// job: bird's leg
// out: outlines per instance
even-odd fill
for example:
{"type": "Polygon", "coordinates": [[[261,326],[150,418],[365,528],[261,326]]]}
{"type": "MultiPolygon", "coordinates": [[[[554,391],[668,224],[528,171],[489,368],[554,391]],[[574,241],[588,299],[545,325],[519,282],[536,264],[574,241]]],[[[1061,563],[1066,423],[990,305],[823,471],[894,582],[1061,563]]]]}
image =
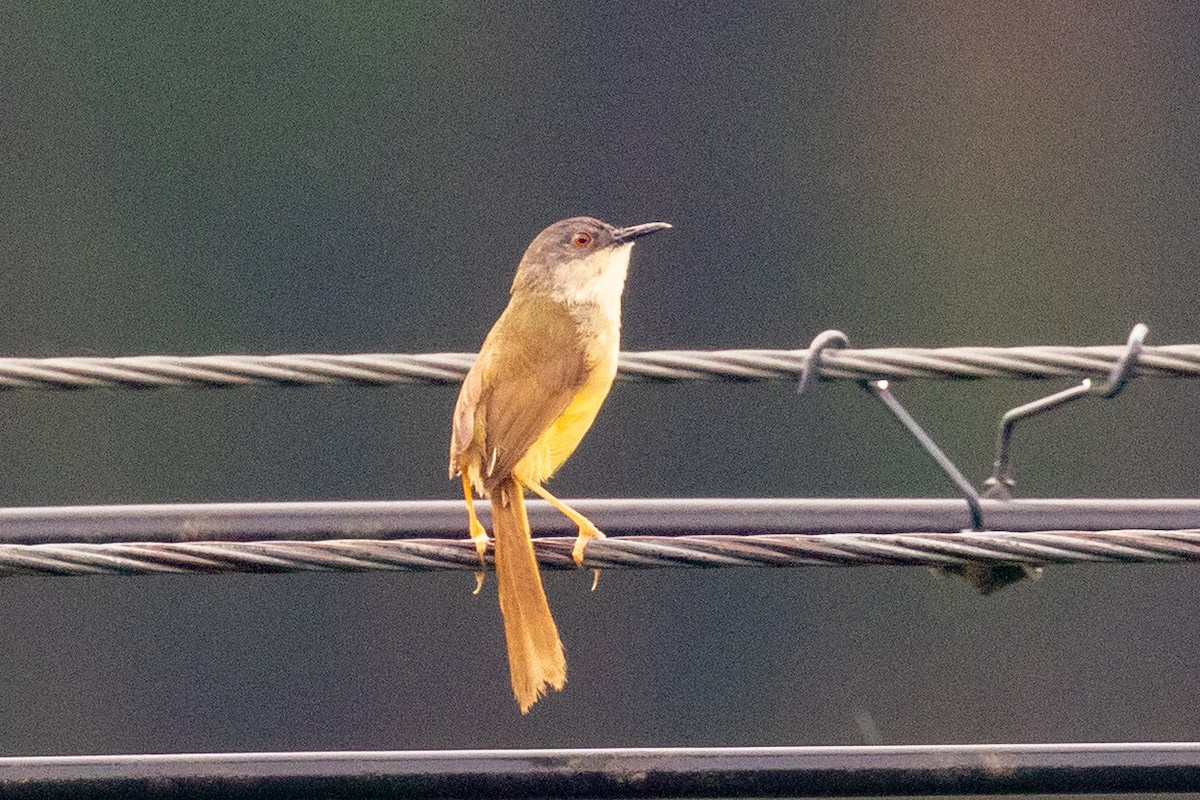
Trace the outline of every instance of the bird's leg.
{"type": "Polygon", "coordinates": [[[480,522],[475,512],[470,479],[465,470],[462,474],[462,480],[469,521],[469,535],[482,561],[487,549],[488,539],[487,531],[480,522]]]}
{"type": "MultiPolygon", "coordinates": [[[[480,559],[481,568],[486,565],[485,558],[488,541],[487,531],[479,521],[475,512],[470,479],[466,470],[462,470],[462,478],[464,493],[469,520],[469,536],[474,544],[480,559]]],[[[484,573],[482,569],[475,574],[476,584],[473,594],[479,594],[482,588],[484,580],[484,573]]]]}
{"type": "Polygon", "coordinates": [[[605,538],[604,534],[587,518],[554,496],[539,484],[532,482],[527,483],[522,482],[528,489],[549,503],[579,527],[579,533],[571,554],[578,567],[582,565],[585,549],[589,540],[595,538],[605,538]]]}

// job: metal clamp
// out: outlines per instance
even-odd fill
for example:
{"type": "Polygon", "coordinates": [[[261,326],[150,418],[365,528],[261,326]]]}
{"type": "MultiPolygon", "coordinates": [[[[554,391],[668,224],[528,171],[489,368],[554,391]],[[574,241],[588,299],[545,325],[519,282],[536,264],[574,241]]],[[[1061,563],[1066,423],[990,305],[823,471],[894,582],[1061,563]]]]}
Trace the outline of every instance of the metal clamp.
{"type": "MultiPolygon", "coordinates": [[[[1012,409],[1003,415],[1000,424],[996,458],[993,471],[985,483],[983,498],[1005,500],[1013,498],[1010,489],[1015,483],[1011,468],[1012,439],[1017,421],[1042,414],[1088,395],[1110,398],[1116,397],[1135,374],[1148,330],[1147,326],[1139,323],[1131,331],[1124,351],[1113,365],[1103,383],[1096,385],[1090,377],[1075,386],[1012,409]]],[[[876,396],[916,440],[960,491],[968,506],[972,530],[985,530],[981,496],[949,458],[906,410],[892,393],[887,380],[868,380],[859,382],[862,387],[876,396]]],[[[1020,564],[966,564],[941,568],[946,572],[958,574],[986,594],[1018,581],[1039,576],[1042,569],[1020,564]]],[[[819,378],[823,354],[827,349],[846,347],[849,341],[843,332],[828,329],[815,337],[809,347],[807,360],[801,370],[797,391],[803,394],[814,374],[819,378]]]]}

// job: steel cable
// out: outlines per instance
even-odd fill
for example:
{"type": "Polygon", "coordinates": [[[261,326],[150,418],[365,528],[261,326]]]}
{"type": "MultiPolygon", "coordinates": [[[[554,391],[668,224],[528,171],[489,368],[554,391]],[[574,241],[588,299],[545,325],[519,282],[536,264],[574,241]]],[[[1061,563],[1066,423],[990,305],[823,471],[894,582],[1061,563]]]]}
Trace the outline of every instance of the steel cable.
{"type": "MultiPolygon", "coordinates": [[[[787,567],[821,565],[915,565],[950,567],[967,564],[1158,563],[1200,561],[1200,499],[1076,499],[984,500],[980,507],[990,530],[964,530],[970,519],[963,501],[954,499],[800,498],[675,498],[570,501],[610,535],[589,545],[585,566],[602,568],[727,567],[787,567]]],[[[479,559],[466,534],[466,514],[458,501],[354,501],[51,507],[0,509],[0,575],[136,575],[188,573],[480,569],[479,559]]],[[[548,569],[573,569],[574,526],[542,501],[530,501],[529,512],[539,563],[548,569]]],[[[485,524],[490,514],[486,502],[476,506],[485,524]]]]}
{"type": "MultiPolygon", "coordinates": [[[[0,359],[0,389],[65,390],[107,388],[231,387],[265,384],[301,386],[350,384],[368,386],[399,384],[449,385],[460,382],[475,359],[472,353],[432,354],[324,354],[91,357],[30,359],[14,358],[0,359]]],[[[1126,346],[1079,346],[840,349],[825,350],[818,372],[821,378],[863,380],[1104,377],[1126,350],[1126,346]]],[[[723,351],[655,351],[622,354],[618,378],[637,381],[748,381],[797,380],[809,358],[809,350],[727,350],[723,351]]],[[[1200,345],[1145,346],[1138,359],[1134,373],[1148,378],[1200,378],[1200,345]]]]}

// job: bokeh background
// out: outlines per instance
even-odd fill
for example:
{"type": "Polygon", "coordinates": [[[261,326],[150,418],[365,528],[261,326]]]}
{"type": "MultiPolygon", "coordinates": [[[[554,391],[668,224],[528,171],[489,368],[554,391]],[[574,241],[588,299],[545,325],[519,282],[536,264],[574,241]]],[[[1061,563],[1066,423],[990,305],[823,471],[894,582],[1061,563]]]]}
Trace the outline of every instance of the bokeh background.
{"type": "MultiPolygon", "coordinates": [[[[677,227],[637,246],[625,302],[625,349],[799,348],[828,326],[845,330],[857,346],[1117,344],[1142,320],[1156,343],[1197,342],[1200,247],[1200,13],[1186,4],[1014,2],[982,11],[959,3],[764,2],[760,3],[5,3],[0,18],[0,351],[17,356],[475,350],[504,304],[513,268],[531,236],[553,220],[587,212],[620,224],[664,219],[677,227]]],[[[494,585],[475,598],[469,573],[3,580],[0,590],[0,754],[292,749],[1186,740],[1200,736],[1200,639],[1196,567],[1073,567],[987,598],[919,569],[607,572],[595,594],[585,572],[545,577],[570,658],[571,684],[522,719],[510,695],[494,585]]],[[[0,432],[2,505],[457,497],[444,472],[453,389],[387,388],[5,394],[0,432]]],[[[553,483],[560,497],[943,496],[947,483],[880,407],[853,386],[826,383],[801,399],[790,385],[618,385],[585,444],[553,483]]],[[[1113,402],[1084,402],[1021,430],[1017,453],[1021,496],[1196,496],[1199,393],[1190,383],[1142,380],[1113,402]]],[[[987,475],[998,415],[1061,384],[901,385],[899,395],[971,477],[987,475]]]]}

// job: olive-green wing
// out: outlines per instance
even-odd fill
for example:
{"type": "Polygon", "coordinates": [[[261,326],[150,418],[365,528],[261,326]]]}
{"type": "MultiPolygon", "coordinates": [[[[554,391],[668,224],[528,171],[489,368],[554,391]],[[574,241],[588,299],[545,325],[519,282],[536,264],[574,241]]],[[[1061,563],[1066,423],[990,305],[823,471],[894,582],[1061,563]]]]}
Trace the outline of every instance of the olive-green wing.
{"type": "Polygon", "coordinates": [[[482,387],[475,417],[476,427],[482,424],[484,449],[482,471],[487,485],[489,475],[498,477],[508,475],[537,439],[562,414],[584,385],[588,375],[586,352],[580,341],[576,322],[565,305],[537,297],[513,300],[483,346],[489,360],[481,374],[482,387]]]}
{"type": "Polygon", "coordinates": [[[476,412],[483,388],[482,377],[486,364],[483,357],[477,359],[465,378],[457,399],[453,415],[449,457],[449,475],[452,480],[458,475],[461,469],[460,459],[462,455],[473,443],[476,412]]]}

